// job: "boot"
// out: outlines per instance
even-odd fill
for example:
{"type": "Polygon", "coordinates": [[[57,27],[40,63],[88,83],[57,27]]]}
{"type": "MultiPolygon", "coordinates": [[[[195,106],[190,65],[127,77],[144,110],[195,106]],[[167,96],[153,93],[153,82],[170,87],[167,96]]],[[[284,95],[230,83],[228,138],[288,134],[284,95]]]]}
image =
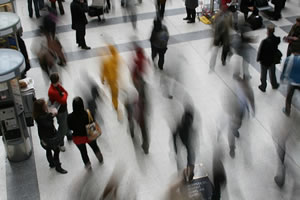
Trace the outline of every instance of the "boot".
{"type": "Polygon", "coordinates": [[[66,170],[62,168],[60,164],[57,166],[56,167],[56,171],[62,174],[66,174],[68,172],[66,170]]]}
{"type": "Polygon", "coordinates": [[[103,156],[101,152],[97,152],[96,155],[96,156],[101,164],[103,164],[104,160],[103,161],[103,156]]]}

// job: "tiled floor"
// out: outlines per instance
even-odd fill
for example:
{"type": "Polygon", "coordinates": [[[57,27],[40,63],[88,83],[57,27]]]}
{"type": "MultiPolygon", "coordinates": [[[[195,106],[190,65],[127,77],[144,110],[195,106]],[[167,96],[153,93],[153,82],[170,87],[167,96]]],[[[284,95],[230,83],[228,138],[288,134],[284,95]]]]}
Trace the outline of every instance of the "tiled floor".
{"type": "MultiPolygon", "coordinates": [[[[282,85],[278,90],[274,90],[268,85],[267,92],[263,93],[258,90],[259,80],[259,65],[256,61],[256,55],[259,43],[266,35],[266,28],[250,32],[251,35],[256,36],[258,42],[248,46],[250,52],[247,60],[250,64],[251,82],[255,97],[256,111],[255,117],[245,120],[240,131],[241,137],[237,141],[236,157],[232,159],[229,155],[226,127],[228,126],[229,105],[234,104],[236,84],[232,77],[235,68],[241,65],[243,59],[235,54],[224,68],[218,59],[215,73],[208,73],[212,39],[209,26],[202,23],[187,24],[182,19],[185,15],[184,2],[180,0],[167,0],[165,23],[171,35],[169,48],[166,54],[165,72],[172,74],[175,70],[182,86],[180,90],[185,92],[171,100],[164,97],[160,84],[160,72],[150,67],[148,77],[151,107],[149,131],[151,136],[150,153],[145,157],[140,147],[140,138],[133,144],[129,135],[126,121],[119,123],[109,100],[105,99],[105,103],[100,104],[99,111],[105,120],[102,126],[104,134],[97,141],[104,155],[105,165],[99,165],[92,151],[88,148],[93,170],[89,173],[85,170],[78,150],[73,143],[66,142],[66,152],[61,153],[61,161],[68,174],[63,176],[48,167],[45,152],[40,145],[36,127],[31,128],[34,152],[33,159],[36,170],[30,169],[37,176],[37,185],[32,184],[28,187],[38,187],[24,192],[25,185],[12,185],[11,174],[22,176],[22,171],[11,171],[12,167],[5,157],[4,145],[0,142],[0,200],[19,199],[70,199],[98,199],[116,163],[124,170],[119,195],[120,199],[129,200],[135,196],[139,200],[152,200],[163,199],[169,185],[172,181],[176,172],[176,162],[170,144],[171,130],[183,110],[178,100],[189,95],[194,103],[197,114],[195,120],[195,128],[200,137],[196,163],[203,163],[211,177],[212,155],[217,146],[221,149],[228,181],[222,199],[243,200],[295,200],[300,198],[300,160],[299,111],[293,106],[291,117],[287,118],[281,111],[285,101],[286,87],[282,85]],[[280,134],[291,132],[287,145],[287,154],[286,158],[287,172],[286,185],[280,190],[273,181],[279,161],[275,147],[280,134]],[[18,194],[12,196],[12,191],[18,194]]],[[[122,68],[122,77],[120,85],[122,90],[131,91],[132,87],[128,81],[128,69],[132,56],[131,38],[135,35],[150,57],[149,40],[155,8],[152,0],[145,0],[138,7],[138,28],[136,33],[129,22],[122,22],[122,13],[118,0],[115,1],[115,12],[107,15],[105,23],[98,23],[96,18],[89,18],[86,40],[93,50],[87,51],[80,50],[75,43],[75,33],[70,27],[70,12],[69,7],[71,0],[65,0],[64,5],[66,14],[59,18],[57,35],[63,46],[69,61],[67,67],[60,70],[63,85],[69,92],[68,104],[70,112],[73,97],[84,94],[84,84],[81,80],[86,72],[109,94],[109,90],[100,84],[99,75],[100,60],[99,51],[105,44],[105,39],[110,38],[117,46],[123,59],[122,68]]],[[[36,33],[39,24],[38,20],[28,18],[27,1],[17,0],[17,12],[21,19],[24,31],[24,37],[33,67],[27,74],[34,79],[37,98],[47,98],[48,82],[44,81],[42,73],[35,60],[35,55],[30,51],[40,38],[36,33]]],[[[277,26],[276,34],[282,38],[289,30],[300,10],[297,0],[289,0],[283,12],[283,19],[277,22],[270,22],[277,26]]],[[[281,43],[279,47],[285,55],[287,43],[281,43]]],[[[278,76],[282,69],[282,65],[277,65],[278,76]]],[[[294,102],[297,107],[298,94],[295,94],[294,102]]]]}

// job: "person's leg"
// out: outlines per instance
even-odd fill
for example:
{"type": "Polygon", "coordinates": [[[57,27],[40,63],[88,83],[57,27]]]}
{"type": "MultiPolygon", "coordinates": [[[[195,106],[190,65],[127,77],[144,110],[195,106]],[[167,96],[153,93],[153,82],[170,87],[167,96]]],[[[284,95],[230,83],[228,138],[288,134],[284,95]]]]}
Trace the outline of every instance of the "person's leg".
{"type": "Polygon", "coordinates": [[[196,9],[194,8],[195,9],[190,9],[190,13],[191,19],[187,22],[190,23],[194,23],[195,22],[196,14],[196,9]]]}
{"type": "Polygon", "coordinates": [[[38,0],[39,4],[39,8],[40,10],[44,8],[44,0],[38,0]]]}
{"type": "Polygon", "coordinates": [[[51,149],[47,149],[46,152],[46,156],[49,163],[49,167],[52,168],[56,166],[55,163],[56,165],[55,161],[54,157],[53,159],[52,150],[51,149]]]}
{"type": "Polygon", "coordinates": [[[87,152],[86,145],[84,144],[75,145],[78,147],[78,148],[81,154],[82,159],[85,165],[91,164],[90,163],[90,162],[87,152]]]}
{"type": "MultiPolygon", "coordinates": [[[[142,119],[140,121],[140,127],[142,135],[143,142],[142,143],[142,147],[146,155],[147,154],[149,153],[149,139],[147,127],[146,120],[145,116],[142,116],[142,119]]],[[[147,115],[144,112],[145,111],[141,111],[143,112],[141,115],[147,115]]]]}
{"type": "Polygon", "coordinates": [[[76,44],[78,44],[78,47],[81,47],[79,36],[80,36],[80,30],[79,32],[77,28],[76,30],[76,44]]]}
{"type": "Polygon", "coordinates": [[[151,45],[151,55],[153,63],[154,63],[154,60],[158,53],[157,48],[151,45]]]}
{"type": "Polygon", "coordinates": [[[164,56],[165,54],[167,49],[160,49],[159,52],[159,57],[158,66],[160,70],[163,70],[164,60],[164,56]]]}
{"type": "Polygon", "coordinates": [[[78,38],[79,44],[81,47],[82,48],[88,47],[87,46],[85,40],[85,25],[81,25],[83,26],[78,27],[78,38]]]}
{"type": "Polygon", "coordinates": [[[223,44],[222,53],[221,57],[222,65],[226,65],[226,59],[228,54],[230,50],[230,49],[229,45],[225,44],[223,44]]]}
{"type": "Polygon", "coordinates": [[[60,136],[62,140],[60,146],[64,146],[64,137],[67,135],[68,131],[67,119],[68,113],[67,111],[66,111],[62,113],[58,113],[57,115],[58,129],[58,133],[60,136]]]}
{"type": "Polygon", "coordinates": [[[60,12],[61,15],[64,15],[64,10],[62,2],[62,0],[57,0],[60,12]]]}
{"type": "Polygon", "coordinates": [[[53,150],[54,152],[54,159],[56,170],[56,171],[60,173],[65,174],[67,173],[67,171],[61,167],[61,164],[59,158],[60,151],[59,148],[57,148],[53,150]]]}
{"type": "Polygon", "coordinates": [[[291,107],[292,99],[294,92],[296,88],[295,86],[291,85],[289,85],[288,90],[287,96],[286,99],[285,113],[289,116],[290,115],[291,107]]]}
{"type": "Polygon", "coordinates": [[[267,66],[261,65],[261,75],[260,77],[261,85],[258,87],[264,92],[267,86],[266,78],[267,76],[267,68],[268,70],[267,66]]]}
{"type": "Polygon", "coordinates": [[[243,72],[243,79],[245,80],[246,79],[250,79],[251,77],[249,70],[249,64],[244,57],[242,62],[243,72]]]}
{"type": "Polygon", "coordinates": [[[183,20],[190,20],[191,17],[190,14],[189,8],[186,7],[186,11],[187,15],[184,19],[183,17],[183,20]]]}
{"type": "Polygon", "coordinates": [[[162,20],[164,17],[165,7],[165,3],[162,3],[160,7],[160,16],[162,20]]]}
{"type": "Polygon", "coordinates": [[[111,5],[110,0],[106,0],[107,4],[107,6],[108,12],[111,8],[111,5]]]}
{"type": "Polygon", "coordinates": [[[36,18],[39,18],[40,16],[39,9],[39,5],[38,0],[33,0],[34,4],[34,6],[36,18]]]}
{"type": "Polygon", "coordinates": [[[51,8],[55,10],[56,12],[56,2],[51,2],[51,8]]]}
{"type": "Polygon", "coordinates": [[[269,76],[271,84],[273,89],[277,89],[279,86],[279,85],[276,79],[276,72],[275,74],[276,69],[275,65],[271,65],[273,66],[270,66],[269,71],[269,76]]]}
{"type": "Polygon", "coordinates": [[[29,17],[32,18],[33,14],[32,4],[32,0],[27,0],[28,6],[29,17]]]}
{"type": "Polygon", "coordinates": [[[214,46],[212,49],[212,52],[209,64],[210,68],[209,72],[210,71],[211,72],[215,71],[216,60],[218,53],[218,48],[219,48],[218,46],[214,46]]]}
{"type": "Polygon", "coordinates": [[[248,16],[248,11],[245,11],[244,14],[244,18],[245,22],[247,22],[248,16]]]}
{"type": "Polygon", "coordinates": [[[100,163],[103,163],[103,156],[99,147],[97,144],[97,141],[95,140],[93,141],[92,141],[88,143],[90,147],[91,147],[94,152],[100,163]]]}

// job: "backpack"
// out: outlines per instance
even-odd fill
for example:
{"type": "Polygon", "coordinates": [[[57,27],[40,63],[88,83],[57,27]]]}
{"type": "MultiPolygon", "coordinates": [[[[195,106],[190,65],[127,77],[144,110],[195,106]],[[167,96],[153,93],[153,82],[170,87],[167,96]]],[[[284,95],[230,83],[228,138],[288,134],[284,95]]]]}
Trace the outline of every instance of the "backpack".
{"type": "Polygon", "coordinates": [[[162,30],[159,31],[156,36],[156,42],[155,42],[157,46],[157,47],[162,48],[166,48],[168,43],[169,38],[169,34],[166,28],[164,27],[163,26],[162,30]]]}

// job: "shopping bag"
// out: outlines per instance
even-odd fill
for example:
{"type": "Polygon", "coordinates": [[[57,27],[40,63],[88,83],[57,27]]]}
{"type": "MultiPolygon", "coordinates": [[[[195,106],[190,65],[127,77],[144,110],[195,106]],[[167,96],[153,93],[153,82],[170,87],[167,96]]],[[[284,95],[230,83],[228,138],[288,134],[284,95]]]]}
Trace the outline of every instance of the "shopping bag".
{"type": "Polygon", "coordinates": [[[87,109],[88,118],[89,119],[89,123],[90,124],[86,125],[86,128],[87,136],[90,142],[91,141],[96,140],[102,133],[100,128],[97,122],[95,122],[89,110],[87,109]]]}

